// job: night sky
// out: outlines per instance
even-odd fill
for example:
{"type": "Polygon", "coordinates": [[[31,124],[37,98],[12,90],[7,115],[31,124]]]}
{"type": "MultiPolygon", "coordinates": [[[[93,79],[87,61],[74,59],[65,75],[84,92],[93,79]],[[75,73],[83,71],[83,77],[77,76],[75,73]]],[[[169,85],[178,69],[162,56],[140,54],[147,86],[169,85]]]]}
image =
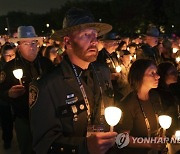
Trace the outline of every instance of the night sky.
{"type": "MultiPolygon", "coordinates": [[[[0,16],[2,15],[6,15],[8,12],[13,11],[22,11],[30,13],[30,12],[35,13],[41,14],[44,13],[48,12],[51,8],[60,8],[64,3],[68,1],[68,0],[4,0],[0,0],[0,16]]],[[[70,1],[76,1],[74,2],[81,1],[106,1],[104,0],[69,0],[70,1]]],[[[109,0],[105,0],[107,1],[109,1],[109,0]]]]}
{"type": "Polygon", "coordinates": [[[59,8],[68,0],[0,0],[0,16],[3,15],[7,14],[7,12],[12,11],[23,11],[37,13],[44,13],[48,11],[52,8],[59,8]]]}

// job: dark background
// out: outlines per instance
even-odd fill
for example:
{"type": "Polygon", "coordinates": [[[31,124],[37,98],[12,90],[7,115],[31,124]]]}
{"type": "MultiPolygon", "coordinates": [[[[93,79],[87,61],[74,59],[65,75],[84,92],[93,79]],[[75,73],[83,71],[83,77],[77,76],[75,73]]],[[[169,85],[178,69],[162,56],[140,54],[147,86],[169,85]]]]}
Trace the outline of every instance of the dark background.
{"type": "Polygon", "coordinates": [[[40,0],[17,0],[20,2],[15,5],[16,1],[10,0],[4,0],[0,5],[3,9],[0,8],[0,34],[8,34],[8,31],[5,31],[5,27],[9,27],[7,25],[9,22],[10,32],[12,35],[16,30],[18,26],[23,25],[30,25],[34,26],[38,35],[51,35],[52,30],[56,30],[61,29],[62,25],[63,18],[65,13],[70,7],[74,6],[84,8],[90,10],[98,21],[109,23],[113,26],[113,30],[119,32],[121,36],[132,36],[136,34],[141,34],[145,32],[148,25],[150,24],[154,24],[164,32],[168,35],[170,35],[173,33],[180,35],[180,19],[179,21],[180,14],[180,10],[179,8],[180,4],[180,0],[110,0],[104,0],[100,1],[90,0],[78,0],[80,1],[74,0],[69,1],[63,0],[48,0],[44,1],[40,0]],[[8,8],[7,5],[8,1],[11,1],[8,8]],[[47,22],[51,26],[46,27],[47,22]]]}

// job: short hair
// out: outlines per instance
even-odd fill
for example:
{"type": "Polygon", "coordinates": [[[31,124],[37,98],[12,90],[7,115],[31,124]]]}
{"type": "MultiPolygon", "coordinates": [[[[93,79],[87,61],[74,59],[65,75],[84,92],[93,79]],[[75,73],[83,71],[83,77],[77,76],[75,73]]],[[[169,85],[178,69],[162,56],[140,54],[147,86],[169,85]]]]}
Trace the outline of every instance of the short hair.
{"type": "Polygon", "coordinates": [[[128,81],[132,89],[136,91],[141,87],[145,71],[146,71],[149,66],[153,65],[157,66],[156,65],[154,62],[154,61],[147,59],[138,59],[140,60],[136,60],[132,65],[129,72],[128,77],[128,81]]]}
{"type": "Polygon", "coordinates": [[[14,52],[16,52],[15,47],[14,45],[8,42],[6,42],[2,47],[0,52],[1,56],[0,61],[5,62],[4,56],[2,55],[6,54],[6,51],[9,50],[14,50],[14,52]]]}
{"type": "Polygon", "coordinates": [[[4,55],[5,54],[7,50],[15,49],[15,46],[14,46],[8,42],[7,42],[2,46],[1,50],[1,54],[4,55]]]}

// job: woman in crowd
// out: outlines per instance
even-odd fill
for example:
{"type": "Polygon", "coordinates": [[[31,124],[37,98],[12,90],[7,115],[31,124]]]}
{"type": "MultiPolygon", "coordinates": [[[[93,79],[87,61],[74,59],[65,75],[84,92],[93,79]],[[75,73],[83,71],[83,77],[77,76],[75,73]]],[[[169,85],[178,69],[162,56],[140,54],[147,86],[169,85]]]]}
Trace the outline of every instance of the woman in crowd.
{"type": "Polygon", "coordinates": [[[133,153],[141,154],[145,154],[149,152],[151,150],[164,150],[165,148],[165,144],[157,143],[136,143],[138,142],[133,143],[132,137],[154,137],[157,135],[159,127],[158,120],[157,118],[160,113],[161,105],[159,102],[159,98],[157,93],[151,90],[153,88],[157,88],[158,84],[159,76],[157,73],[157,69],[156,66],[153,61],[145,59],[142,59],[135,61],[132,65],[130,69],[128,77],[128,81],[133,90],[133,91],[126,96],[122,101],[120,104],[121,104],[121,108],[123,111],[123,118],[121,124],[116,128],[121,130],[121,132],[125,132],[129,134],[130,138],[130,142],[128,146],[127,147],[122,149],[122,153],[129,154],[135,154],[133,153]]]}
{"type": "MultiPolygon", "coordinates": [[[[0,116],[1,120],[2,134],[2,138],[4,142],[4,149],[9,149],[11,146],[11,142],[13,135],[13,120],[12,115],[11,108],[10,104],[7,103],[2,100],[0,100],[0,116]]],[[[6,63],[15,58],[15,47],[13,46],[9,43],[6,43],[2,46],[1,51],[0,69],[0,82],[2,82],[4,80],[5,76],[5,74],[1,71],[6,63]]]]}
{"type": "Polygon", "coordinates": [[[49,46],[45,49],[44,53],[44,56],[52,61],[54,65],[58,65],[56,64],[60,63],[58,52],[59,48],[55,46],[51,45],[53,46],[49,46]]]}

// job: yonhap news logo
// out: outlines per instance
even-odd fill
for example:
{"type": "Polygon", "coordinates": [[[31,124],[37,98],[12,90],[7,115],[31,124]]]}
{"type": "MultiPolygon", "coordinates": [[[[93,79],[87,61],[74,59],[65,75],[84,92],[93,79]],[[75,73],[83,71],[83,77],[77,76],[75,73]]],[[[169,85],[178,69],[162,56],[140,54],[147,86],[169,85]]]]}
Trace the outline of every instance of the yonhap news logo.
{"type": "Polygon", "coordinates": [[[115,142],[116,142],[118,148],[122,148],[128,145],[129,143],[129,134],[127,133],[120,133],[116,138],[115,142]]]}
{"type": "MultiPolygon", "coordinates": [[[[180,144],[180,137],[176,138],[178,137],[171,137],[173,138],[165,137],[132,137],[132,144],[137,144],[135,143],[142,144],[168,144],[166,143],[175,144],[180,144]]],[[[130,141],[129,134],[127,133],[121,133],[119,134],[118,134],[115,141],[118,148],[122,148],[128,145],[130,141]]]]}

